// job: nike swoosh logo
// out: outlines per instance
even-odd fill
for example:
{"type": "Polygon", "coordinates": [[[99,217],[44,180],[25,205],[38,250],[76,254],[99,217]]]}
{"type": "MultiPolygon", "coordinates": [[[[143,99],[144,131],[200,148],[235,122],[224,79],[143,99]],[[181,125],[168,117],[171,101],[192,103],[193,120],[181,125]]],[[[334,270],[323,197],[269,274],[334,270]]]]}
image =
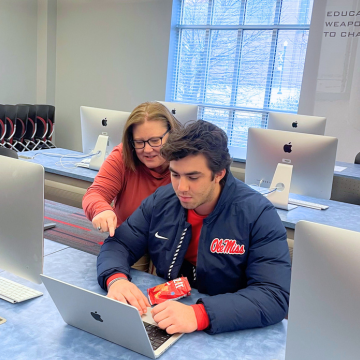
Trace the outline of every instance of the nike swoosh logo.
{"type": "Polygon", "coordinates": [[[156,238],[168,240],[169,239],[158,234],[158,232],[156,232],[155,236],[156,238]]]}

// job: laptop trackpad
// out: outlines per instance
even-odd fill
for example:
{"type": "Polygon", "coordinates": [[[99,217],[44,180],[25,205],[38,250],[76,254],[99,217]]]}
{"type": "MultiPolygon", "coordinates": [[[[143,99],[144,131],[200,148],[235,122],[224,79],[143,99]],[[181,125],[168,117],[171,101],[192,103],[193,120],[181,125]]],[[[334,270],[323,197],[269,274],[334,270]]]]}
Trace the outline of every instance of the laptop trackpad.
{"type": "Polygon", "coordinates": [[[151,312],[152,308],[150,307],[147,308],[147,313],[142,315],[141,317],[142,321],[147,323],[150,324],[157,325],[157,324],[154,320],[151,314],[151,312]]]}

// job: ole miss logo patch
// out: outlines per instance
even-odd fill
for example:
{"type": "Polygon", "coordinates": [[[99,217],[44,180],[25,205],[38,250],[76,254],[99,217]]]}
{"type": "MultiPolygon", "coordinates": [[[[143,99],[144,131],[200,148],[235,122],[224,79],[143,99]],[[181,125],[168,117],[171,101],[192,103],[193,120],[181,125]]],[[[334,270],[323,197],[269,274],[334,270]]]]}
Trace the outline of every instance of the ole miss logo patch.
{"type": "Polygon", "coordinates": [[[236,243],[236,240],[225,239],[221,239],[215,238],[211,243],[210,247],[210,251],[213,253],[222,254],[227,254],[242,255],[246,252],[245,251],[244,245],[240,245],[236,243]]]}

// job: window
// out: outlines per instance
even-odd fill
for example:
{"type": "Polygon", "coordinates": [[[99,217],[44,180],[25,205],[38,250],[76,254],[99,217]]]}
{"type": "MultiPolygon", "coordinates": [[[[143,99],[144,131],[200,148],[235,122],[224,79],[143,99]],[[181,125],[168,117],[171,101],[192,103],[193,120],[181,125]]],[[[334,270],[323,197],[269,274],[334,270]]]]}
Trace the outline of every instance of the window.
{"type": "Polygon", "coordinates": [[[173,56],[173,72],[171,80],[170,101],[199,104],[199,117],[214,123],[226,131],[229,138],[229,148],[234,158],[242,158],[246,147],[248,127],[266,127],[268,111],[297,112],[303,72],[313,0],[177,0],[179,7],[176,30],[175,52],[173,56]]]}

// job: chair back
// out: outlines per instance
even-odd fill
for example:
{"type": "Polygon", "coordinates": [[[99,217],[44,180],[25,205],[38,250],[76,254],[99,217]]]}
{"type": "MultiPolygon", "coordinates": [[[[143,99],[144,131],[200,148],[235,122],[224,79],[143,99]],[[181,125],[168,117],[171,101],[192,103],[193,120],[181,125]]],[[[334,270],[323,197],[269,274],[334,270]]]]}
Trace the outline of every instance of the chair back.
{"type": "Polygon", "coordinates": [[[6,130],[5,109],[4,105],[0,104],[0,144],[2,144],[4,143],[4,139],[6,130]]]}
{"type": "Polygon", "coordinates": [[[356,155],[355,159],[354,164],[360,164],[360,152],[356,155]]]}
{"type": "Polygon", "coordinates": [[[16,130],[14,135],[14,139],[20,142],[23,142],[23,139],[26,131],[27,125],[28,120],[29,106],[25,105],[16,105],[17,109],[16,122],[16,130]]]}
{"type": "Polygon", "coordinates": [[[36,118],[36,106],[32,104],[19,104],[16,106],[27,106],[28,108],[28,116],[27,120],[25,133],[23,137],[23,139],[29,140],[33,140],[35,135],[35,131],[36,127],[35,128],[36,118]]]}
{"type": "Polygon", "coordinates": [[[12,144],[13,137],[15,133],[16,127],[16,113],[17,109],[16,105],[6,105],[4,106],[5,110],[5,121],[7,126],[6,131],[5,140],[11,144],[12,144]]]}
{"type": "Polygon", "coordinates": [[[48,105],[48,127],[49,125],[48,131],[46,137],[48,140],[52,140],[52,136],[54,131],[55,119],[55,106],[51,105],[48,105]]]}
{"type": "Polygon", "coordinates": [[[43,141],[47,140],[46,139],[46,135],[48,131],[48,105],[43,105],[39,104],[34,106],[36,106],[36,120],[37,128],[35,136],[36,139],[40,139],[43,141]]]}

